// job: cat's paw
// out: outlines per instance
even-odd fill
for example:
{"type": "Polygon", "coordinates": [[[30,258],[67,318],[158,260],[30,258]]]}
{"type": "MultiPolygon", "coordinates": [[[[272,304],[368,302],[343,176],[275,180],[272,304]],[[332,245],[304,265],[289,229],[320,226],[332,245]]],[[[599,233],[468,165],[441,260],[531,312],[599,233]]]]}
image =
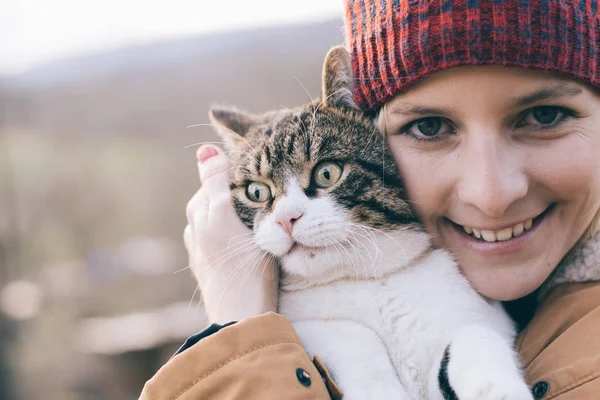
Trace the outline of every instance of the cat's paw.
{"type": "Polygon", "coordinates": [[[492,368],[479,368],[474,365],[472,368],[466,368],[459,372],[449,373],[449,378],[450,384],[455,393],[457,398],[461,400],[533,400],[533,395],[523,379],[518,373],[510,371],[503,371],[492,368]]]}
{"type": "Polygon", "coordinates": [[[457,335],[451,344],[446,348],[440,371],[439,379],[440,385],[444,380],[444,368],[447,375],[447,382],[454,392],[457,398],[461,400],[533,400],[533,396],[520,371],[518,360],[507,338],[483,325],[471,325],[463,328],[457,335]]]}

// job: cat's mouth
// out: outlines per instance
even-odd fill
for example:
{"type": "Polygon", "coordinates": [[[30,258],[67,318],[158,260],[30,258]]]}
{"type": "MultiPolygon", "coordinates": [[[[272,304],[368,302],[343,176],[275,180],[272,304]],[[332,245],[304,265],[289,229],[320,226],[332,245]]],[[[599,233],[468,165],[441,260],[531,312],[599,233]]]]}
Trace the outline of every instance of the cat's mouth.
{"type": "Polygon", "coordinates": [[[285,255],[287,256],[295,252],[300,251],[305,251],[310,258],[315,257],[317,252],[324,248],[323,246],[308,246],[301,243],[295,240],[293,244],[285,255]]]}

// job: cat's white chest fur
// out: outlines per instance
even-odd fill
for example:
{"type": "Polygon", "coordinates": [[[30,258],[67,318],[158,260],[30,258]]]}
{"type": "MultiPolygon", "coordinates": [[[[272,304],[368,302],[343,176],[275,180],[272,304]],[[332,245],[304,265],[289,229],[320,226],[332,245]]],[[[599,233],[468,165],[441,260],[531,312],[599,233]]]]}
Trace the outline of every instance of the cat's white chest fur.
{"type": "MultiPolygon", "coordinates": [[[[446,347],[456,340],[470,340],[469,335],[482,336],[473,339],[473,351],[484,351],[501,361],[512,356],[511,346],[515,332],[511,321],[498,304],[486,301],[475,292],[460,273],[455,263],[445,251],[434,250],[405,268],[371,279],[357,279],[347,278],[320,285],[301,288],[297,282],[283,280],[280,296],[279,311],[293,323],[308,352],[323,358],[342,387],[351,391],[349,398],[360,398],[352,394],[361,391],[360,384],[366,385],[370,388],[392,386],[390,393],[383,392],[381,396],[392,395],[401,390],[405,391],[400,398],[421,399],[436,397],[439,365],[446,347]],[[485,347],[486,337],[491,331],[493,337],[485,347]],[[477,349],[478,341],[484,343],[484,349],[477,349]]],[[[462,359],[466,362],[478,363],[478,356],[466,354],[462,359]]],[[[366,398],[379,398],[369,391],[366,398]]],[[[515,372],[518,378],[518,368],[515,364],[515,372]]]]}

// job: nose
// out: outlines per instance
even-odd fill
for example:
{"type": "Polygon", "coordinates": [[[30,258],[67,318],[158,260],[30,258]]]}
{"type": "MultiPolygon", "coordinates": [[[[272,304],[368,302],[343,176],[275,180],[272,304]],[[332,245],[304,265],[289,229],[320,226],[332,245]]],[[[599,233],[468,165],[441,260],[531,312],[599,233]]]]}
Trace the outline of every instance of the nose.
{"type": "Polygon", "coordinates": [[[299,210],[295,209],[291,209],[280,209],[275,212],[275,219],[276,223],[280,224],[284,230],[286,232],[291,235],[294,223],[301,218],[304,214],[299,210]]]}
{"type": "Polygon", "coordinates": [[[459,187],[458,188],[458,196],[461,201],[476,207],[484,214],[492,218],[496,218],[502,216],[509,206],[516,201],[525,197],[528,191],[528,178],[525,170],[524,155],[517,149],[511,146],[502,135],[494,134],[479,140],[473,140],[465,146],[461,154],[459,187]]]}

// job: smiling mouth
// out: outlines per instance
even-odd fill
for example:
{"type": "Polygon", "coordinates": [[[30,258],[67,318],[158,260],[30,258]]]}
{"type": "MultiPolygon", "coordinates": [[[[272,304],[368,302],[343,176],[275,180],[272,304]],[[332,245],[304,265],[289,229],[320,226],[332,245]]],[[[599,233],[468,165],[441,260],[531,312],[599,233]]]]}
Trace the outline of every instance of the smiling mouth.
{"type": "Polygon", "coordinates": [[[534,227],[549,214],[554,207],[554,205],[550,205],[546,210],[536,217],[522,222],[510,227],[495,231],[491,230],[484,230],[457,224],[451,221],[455,226],[463,230],[466,235],[476,240],[490,243],[507,241],[522,235],[534,227]]]}

